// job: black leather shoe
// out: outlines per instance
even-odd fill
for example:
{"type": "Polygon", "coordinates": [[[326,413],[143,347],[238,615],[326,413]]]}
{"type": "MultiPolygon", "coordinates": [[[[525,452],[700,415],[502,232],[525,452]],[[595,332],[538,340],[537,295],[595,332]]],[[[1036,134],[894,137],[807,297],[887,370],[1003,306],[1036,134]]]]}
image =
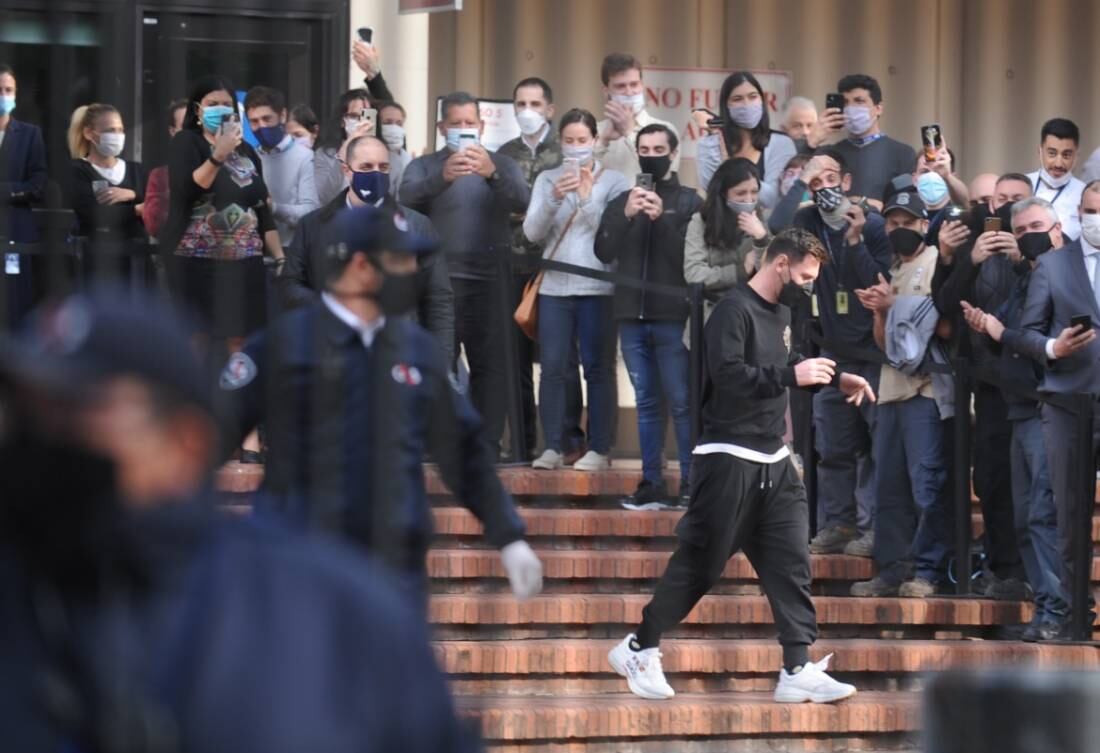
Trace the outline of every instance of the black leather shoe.
{"type": "Polygon", "coordinates": [[[1068,623],[1062,620],[1046,618],[1037,625],[1028,627],[1024,632],[1022,639],[1026,642],[1047,642],[1066,639],[1068,636],[1068,623]]]}

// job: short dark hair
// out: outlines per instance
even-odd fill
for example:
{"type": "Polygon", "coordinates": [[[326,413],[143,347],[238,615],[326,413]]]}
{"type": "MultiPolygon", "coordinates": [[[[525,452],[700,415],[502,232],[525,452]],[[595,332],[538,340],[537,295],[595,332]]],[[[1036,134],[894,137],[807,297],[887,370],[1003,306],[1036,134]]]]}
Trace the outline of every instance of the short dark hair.
{"type": "Polygon", "coordinates": [[[391,100],[379,100],[374,103],[374,108],[378,111],[380,119],[382,110],[388,108],[394,108],[399,110],[403,117],[407,117],[407,113],[404,107],[398,102],[391,100]]]}
{"type": "Polygon", "coordinates": [[[812,156],[823,156],[833,160],[837,163],[842,177],[851,174],[847,161],[841,152],[831,147],[824,147],[816,150],[812,156]]]}
{"type": "Polygon", "coordinates": [[[880,85],[875,78],[865,74],[851,74],[845,76],[838,81],[837,88],[838,92],[843,94],[858,88],[867,89],[874,104],[880,104],[882,100],[882,93],[880,85]]]}
{"type": "Polygon", "coordinates": [[[13,67],[9,64],[4,62],[0,62],[0,75],[6,74],[16,78],[16,75],[13,67]]]}
{"type": "Polygon", "coordinates": [[[553,103],[553,93],[549,84],[543,79],[539,77],[527,77],[518,82],[513,89],[512,99],[514,102],[519,88],[536,86],[541,88],[547,103],[553,103]]]}
{"type": "Polygon", "coordinates": [[[642,136],[654,133],[664,133],[667,135],[670,152],[676,151],[679,144],[679,139],[675,132],[667,126],[661,123],[651,123],[639,130],[636,137],[635,144],[636,150],[642,136]]]}
{"type": "Polygon", "coordinates": [[[292,107],[289,113],[288,119],[296,122],[304,128],[312,133],[316,134],[319,129],[320,123],[315,113],[309,105],[302,103],[292,107]]]}
{"type": "Polygon", "coordinates": [[[597,137],[597,122],[595,116],[589,111],[579,108],[573,108],[565,113],[562,117],[559,123],[559,134],[563,131],[566,126],[577,123],[582,123],[589,129],[593,137],[597,137]]]}
{"type": "Polygon", "coordinates": [[[788,228],[775,236],[767,248],[763,257],[763,261],[770,262],[780,255],[787,255],[793,265],[801,262],[808,256],[814,257],[823,265],[829,261],[824,247],[819,239],[808,231],[798,228],[788,228]]]}
{"type": "Polygon", "coordinates": [[[203,127],[198,116],[201,100],[211,92],[227,91],[236,103],[236,90],[228,78],[218,75],[211,75],[199,78],[192,85],[187,102],[188,113],[184,119],[183,128],[196,131],[201,131],[203,127]]]}
{"type": "Polygon", "coordinates": [[[472,105],[478,108],[478,101],[474,96],[467,92],[463,91],[457,91],[444,96],[441,103],[440,111],[440,115],[443,120],[447,119],[449,111],[454,107],[472,105]]]}
{"type": "Polygon", "coordinates": [[[273,88],[265,86],[255,86],[247,92],[244,102],[244,108],[246,112],[251,109],[266,106],[271,108],[274,112],[279,113],[286,109],[286,103],[284,95],[279,91],[273,88]]]}
{"type": "Polygon", "coordinates": [[[607,55],[604,59],[601,66],[601,79],[604,86],[608,86],[611,77],[628,70],[635,69],[642,73],[642,66],[639,60],[632,55],[625,53],[619,53],[615,52],[607,55]]]}
{"type": "Polygon", "coordinates": [[[1078,126],[1071,120],[1063,118],[1054,118],[1045,122],[1041,129],[1041,142],[1045,141],[1047,136],[1052,136],[1058,139],[1069,139],[1073,141],[1075,145],[1080,145],[1080,134],[1078,126]]]}
{"type": "Polygon", "coordinates": [[[1010,181],[1016,181],[1023,182],[1029,185],[1032,185],[1032,181],[1024,174],[1016,172],[1011,172],[1000,175],[995,183],[995,186],[1000,184],[1001,182],[1010,181]]]}

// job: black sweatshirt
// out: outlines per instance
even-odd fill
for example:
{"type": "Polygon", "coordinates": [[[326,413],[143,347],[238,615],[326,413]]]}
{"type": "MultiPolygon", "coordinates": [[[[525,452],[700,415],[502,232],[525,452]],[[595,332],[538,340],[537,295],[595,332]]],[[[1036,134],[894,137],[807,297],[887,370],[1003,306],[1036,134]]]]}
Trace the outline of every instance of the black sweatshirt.
{"type": "Polygon", "coordinates": [[[746,284],[741,284],[720,300],[709,319],[704,330],[706,368],[703,393],[703,428],[699,444],[716,443],[732,444],[766,454],[774,453],[782,447],[786,428],[787,388],[796,386],[794,365],[804,358],[791,350],[790,309],[785,305],[768,303],[746,284]]]}

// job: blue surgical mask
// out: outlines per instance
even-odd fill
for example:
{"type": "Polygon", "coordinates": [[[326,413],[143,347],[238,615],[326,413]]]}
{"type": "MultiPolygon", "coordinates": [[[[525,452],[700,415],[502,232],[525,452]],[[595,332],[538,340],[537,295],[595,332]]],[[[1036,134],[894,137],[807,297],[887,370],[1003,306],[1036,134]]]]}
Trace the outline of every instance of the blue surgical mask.
{"type": "Polygon", "coordinates": [[[351,183],[351,189],[359,200],[370,205],[376,204],[387,195],[389,187],[389,174],[378,171],[369,172],[353,172],[351,183]]]}
{"type": "Polygon", "coordinates": [[[281,144],[286,135],[286,130],[284,124],[279,124],[272,126],[259,127],[255,132],[257,139],[262,146],[267,149],[272,149],[281,144]]]}
{"type": "Polygon", "coordinates": [[[214,105],[202,108],[202,122],[204,129],[211,133],[216,133],[220,127],[224,118],[236,111],[232,106],[214,105]]]}
{"type": "Polygon", "coordinates": [[[478,128],[448,128],[446,131],[446,145],[453,151],[458,151],[467,146],[480,143],[478,128]]]}
{"type": "Polygon", "coordinates": [[[931,207],[935,207],[941,204],[948,196],[948,186],[941,176],[932,172],[919,175],[916,185],[919,196],[926,206],[931,207]]]}
{"type": "Polygon", "coordinates": [[[731,121],[739,127],[750,130],[756,128],[762,120],[763,112],[763,104],[759,101],[750,104],[733,106],[727,108],[731,121]]]}
{"type": "Polygon", "coordinates": [[[594,151],[592,146],[582,146],[562,145],[562,157],[576,159],[580,164],[584,164],[588,162],[592,159],[594,151]]]}
{"type": "Polygon", "coordinates": [[[736,213],[744,213],[748,214],[754,212],[758,202],[738,202],[727,199],[726,202],[727,207],[732,211],[736,213]]]}
{"type": "Polygon", "coordinates": [[[16,107],[16,99],[14,95],[4,95],[0,97],[0,116],[9,115],[16,107]]]}

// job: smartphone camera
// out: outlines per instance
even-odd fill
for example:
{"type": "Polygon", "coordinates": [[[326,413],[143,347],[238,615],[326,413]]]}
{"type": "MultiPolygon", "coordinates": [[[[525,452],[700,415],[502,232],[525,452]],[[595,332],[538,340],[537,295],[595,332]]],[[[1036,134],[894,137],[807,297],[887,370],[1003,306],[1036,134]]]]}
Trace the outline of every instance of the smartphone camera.
{"type": "Polygon", "coordinates": [[[639,173],[637,176],[636,186],[642,188],[647,191],[652,191],[654,187],[654,182],[652,174],[644,173],[639,173]]]}

